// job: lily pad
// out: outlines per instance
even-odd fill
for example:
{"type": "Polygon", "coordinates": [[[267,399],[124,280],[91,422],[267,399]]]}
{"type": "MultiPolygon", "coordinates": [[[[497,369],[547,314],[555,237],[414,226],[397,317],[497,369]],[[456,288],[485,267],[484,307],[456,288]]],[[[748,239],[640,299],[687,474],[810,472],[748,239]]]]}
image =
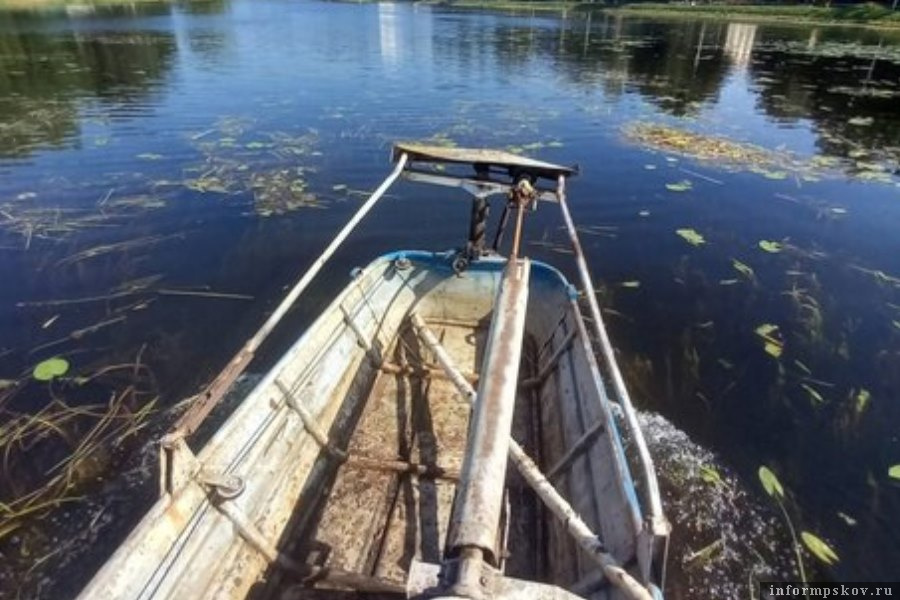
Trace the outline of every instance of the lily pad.
{"type": "Polygon", "coordinates": [[[734,268],[748,279],[752,279],[754,276],[754,272],[752,268],[748,265],[736,259],[732,259],[732,264],[734,268]]]}
{"type": "Polygon", "coordinates": [[[670,191],[675,192],[684,192],[692,189],[693,186],[691,180],[683,180],[673,183],[667,183],[665,187],[670,191]]]}
{"type": "Polygon", "coordinates": [[[900,480],[900,464],[897,464],[890,467],[888,471],[888,475],[893,479],[900,480]]]}
{"type": "Polygon", "coordinates": [[[778,253],[782,251],[783,247],[781,243],[775,241],[765,240],[759,240],[759,247],[763,250],[770,253],[778,253]]]}
{"type": "Polygon", "coordinates": [[[763,172],[763,176],[768,179],[775,180],[784,180],[788,178],[788,173],[781,171],[767,171],[769,170],[763,172]]]}
{"type": "Polygon", "coordinates": [[[826,564],[830,565],[838,561],[839,557],[830,546],[818,537],[811,533],[806,531],[801,531],[801,538],[804,544],[812,554],[826,564]]]}
{"type": "Polygon", "coordinates": [[[775,358],[779,358],[783,352],[783,342],[780,337],[780,331],[778,326],[773,324],[766,323],[759,326],[755,329],[755,333],[761,337],[764,341],[764,350],[770,355],[775,358]]]}
{"type": "Polygon", "coordinates": [[[857,413],[861,413],[865,411],[871,398],[871,395],[869,391],[863,388],[858,391],[855,395],[855,404],[857,413]]]}
{"type": "Polygon", "coordinates": [[[50,381],[56,377],[64,375],[69,370],[69,364],[66,359],[59,357],[55,357],[43,361],[34,367],[33,376],[37,381],[50,381]]]}
{"type": "Polygon", "coordinates": [[[766,466],[761,466],[758,471],[758,476],[767,494],[774,497],[784,497],[784,491],[782,486],[776,475],[766,466]]]}
{"type": "Polygon", "coordinates": [[[683,238],[685,241],[694,246],[698,246],[706,243],[705,238],[695,230],[691,228],[682,228],[676,230],[676,234],[683,238]]]}

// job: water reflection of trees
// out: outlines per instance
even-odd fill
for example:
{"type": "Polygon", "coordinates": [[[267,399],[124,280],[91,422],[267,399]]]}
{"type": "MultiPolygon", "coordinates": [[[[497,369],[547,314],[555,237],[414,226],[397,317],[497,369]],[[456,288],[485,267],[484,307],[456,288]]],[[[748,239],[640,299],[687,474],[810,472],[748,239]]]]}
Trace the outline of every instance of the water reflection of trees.
{"type": "Polygon", "coordinates": [[[170,33],[153,32],[131,33],[110,32],[83,34],[77,31],[53,34],[30,31],[0,34],[0,156],[22,156],[43,145],[60,145],[77,133],[79,128],[78,115],[80,103],[84,98],[95,98],[108,103],[131,103],[145,97],[154,84],[162,79],[172,64],[176,46],[174,38],[170,33]]]}
{"type": "Polygon", "coordinates": [[[702,22],[663,23],[599,14],[589,14],[556,21],[544,18],[524,18],[502,21],[491,27],[474,27],[462,20],[456,35],[435,40],[436,59],[488,77],[510,78],[522,70],[548,67],[568,86],[587,91],[600,88],[611,98],[633,90],[664,111],[680,117],[694,113],[706,102],[714,102],[730,73],[747,72],[759,89],[761,110],[778,119],[812,119],[823,152],[845,156],[855,148],[896,148],[900,135],[900,121],[896,116],[896,104],[900,88],[900,62],[877,50],[883,42],[877,33],[782,28],[768,29],[746,24],[702,22]]]}
{"type": "Polygon", "coordinates": [[[496,27],[462,31],[458,37],[437,39],[436,45],[445,57],[463,58],[474,66],[484,66],[484,48],[488,47],[503,77],[539,62],[551,63],[555,73],[561,74],[567,83],[584,88],[600,87],[612,94],[622,93],[625,84],[649,99],[664,110],[680,115],[694,111],[701,102],[714,98],[728,71],[729,64],[723,50],[726,28],[725,24],[689,23],[678,27],[605,15],[589,15],[554,23],[545,19],[522,19],[500,23],[496,27]],[[482,58],[468,60],[474,53],[482,58]]]}
{"type": "MultiPolygon", "coordinates": [[[[794,39],[762,40],[761,46],[754,53],[750,71],[759,88],[760,106],[769,114],[784,120],[810,119],[819,135],[818,144],[825,153],[839,155],[852,154],[855,149],[893,149],[896,153],[900,144],[900,121],[897,117],[897,103],[900,96],[900,63],[872,52],[870,57],[853,53],[853,47],[842,52],[840,46],[821,38],[819,30],[802,33],[804,40],[794,39]]],[[[876,50],[880,43],[868,47],[876,50]]]]}

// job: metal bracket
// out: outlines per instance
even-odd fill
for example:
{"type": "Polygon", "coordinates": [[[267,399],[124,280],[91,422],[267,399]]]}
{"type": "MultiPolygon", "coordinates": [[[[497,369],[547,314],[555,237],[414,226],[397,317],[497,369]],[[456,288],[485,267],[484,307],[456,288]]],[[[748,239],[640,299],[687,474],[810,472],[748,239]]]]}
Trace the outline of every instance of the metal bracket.
{"type": "Polygon", "coordinates": [[[470,548],[470,553],[463,552],[459,557],[443,561],[439,575],[440,587],[444,593],[450,593],[456,596],[476,600],[489,600],[495,596],[496,581],[503,576],[499,571],[483,560],[481,549],[470,548]]]}
{"type": "Polygon", "coordinates": [[[161,496],[166,494],[174,496],[192,481],[195,473],[199,467],[196,457],[188,446],[183,436],[178,431],[164,436],[160,441],[160,472],[159,487],[161,496]]]}
{"type": "Polygon", "coordinates": [[[239,476],[214,470],[209,468],[202,468],[196,476],[196,480],[213,491],[217,498],[224,500],[230,500],[239,496],[245,490],[245,481],[239,476]]]}

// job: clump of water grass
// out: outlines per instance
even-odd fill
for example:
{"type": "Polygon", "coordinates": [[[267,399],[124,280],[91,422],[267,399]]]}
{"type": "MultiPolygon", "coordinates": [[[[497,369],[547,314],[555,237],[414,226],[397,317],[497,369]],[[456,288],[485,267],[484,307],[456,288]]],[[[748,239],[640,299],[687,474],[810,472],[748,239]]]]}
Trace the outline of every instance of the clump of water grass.
{"type": "Polygon", "coordinates": [[[194,192],[231,196],[252,195],[253,209],[257,215],[265,217],[285,214],[303,208],[323,206],[321,202],[309,189],[307,175],[315,170],[309,165],[297,164],[299,160],[317,156],[318,135],[313,131],[294,136],[285,132],[257,132],[250,129],[251,121],[237,118],[226,118],[219,121],[216,127],[191,136],[191,141],[204,156],[202,164],[186,169],[197,175],[184,180],[183,185],[194,192]]]}
{"type": "Polygon", "coordinates": [[[2,465],[3,491],[0,501],[0,541],[48,512],[65,504],[80,501],[90,485],[105,475],[127,443],[150,424],[158,399],[152,374],[141,361],[139,352],[136,362],[107,366],[83,377],[68,377],[70,364],[62,357],[55,357],[38,363],[29,375],[17,381],[0,395],[0,461],[2,465]],[[26,390],[31,396],[39,394],[42,389],[49,398],[41,408],[30,411],[15,407],[26,390]],[[103,401],[84,402],[82,397],[106,395],[103,401]]]}

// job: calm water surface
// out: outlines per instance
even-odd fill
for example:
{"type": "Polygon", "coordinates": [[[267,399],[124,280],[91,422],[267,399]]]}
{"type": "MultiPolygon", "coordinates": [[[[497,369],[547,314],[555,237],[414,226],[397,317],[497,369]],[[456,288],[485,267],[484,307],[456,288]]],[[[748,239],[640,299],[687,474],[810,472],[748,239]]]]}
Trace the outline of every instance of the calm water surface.
{"type": "MultiPolygon", "coordinates": [[[[402,139],[512,148],[552,161],[580,164],[583,174],[570,183],[572,202],[622,364],[650,432],[674,526],[668,593],[673,598],[749,597],[754,578],[787,577],[796,570],[785,523],[756,477],[761,464],[772,468],[786,489],[785,507],[797,528],[824,539],[840,557],[831,567],[805,553],[808,571],[821,580],[890,580],[900,574],[900,483],[887,474],[900,460],[900,178],[900,38],[871,31],[621,19],[598,15],[495,15],[392,4],[356,5],[237,0],[229,2],[0,16],[0,408],[5,422],[41,410],[54,397],[74,406],[105,405],[113,392],[131,384],[130,413],[158,397],[139,432],[107,439],[109,449],[75,471],[63,505],[0,529],[0,596],[70,598],[127,532],[154,495],[153,452],[145,443],[171,421],[174,405],[217,371],[387,171],[389,142],[402,139]],[[749,143],[815,166],[815,171],[727,168],[638,145],[625,135],[636,122],[654,123],[749,143]],[[66,380],[49,385],[27,380],[35,363],[62,355],[72,364],[66,380]],[[756,328],[775,324],[780,357],[767,353],[756,328]],[[675,232],[693,228],[706,242],[694,247],[675,232]],[[172,291],[238,294],[232,298],[171,295],[172,291]],[[143,364],[80,381],[110,366],[143,364]],[[779,242],[780,252],[765,252],[759,241],[779,242]],[[665,186],[689,180],[686,192],[665,186]]],[[[259,371],[319,312],[352,270],[383,251],[402,247],[449,248],[464,241],[469,204],[451,193],[403,185],[380,206],[345,246],[256,366],[259,371]]],[[[38,487],[74,440],[53,433],[12,447],[3,466],[0,501],[7,502],[38,487]]],[[[558,216],[551,206],[529,218],[530,253],[571,271],[558,216]]]]}

